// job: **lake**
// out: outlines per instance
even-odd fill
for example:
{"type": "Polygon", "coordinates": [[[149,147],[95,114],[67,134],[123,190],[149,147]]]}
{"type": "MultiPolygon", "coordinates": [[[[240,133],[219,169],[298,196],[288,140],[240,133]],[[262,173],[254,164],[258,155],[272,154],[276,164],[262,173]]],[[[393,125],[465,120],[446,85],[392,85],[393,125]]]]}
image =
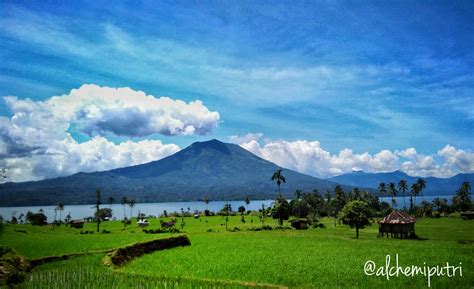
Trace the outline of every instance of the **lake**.
{"type": "MultiPolygon", "coordinates": [[[[133,216],[137,216],[139,211],[147,216],[149,215],[160,216],[165,210],[169,213],[174,212],[180,212],[182,207],[186,211],[194,212],[195,210],[202,211],[206,210],[206,204],[203,202],[169,202],[165,203],[136,203],[133,209],[133,216]]],[[[17,218],[21,213],[25,214],[30,211],[35,213],[42,209],[50,222],[55,219],[55,210],[56,206],[26,206],[24,207],[0,207],[0,215],[5,219],[9,220],[13,213],[17,218]]],[[[237,211],[238,207],[245,206],[250,210],[256,210],[261,209],[263,203],[266,207],[270,206],[275,200],[254,200],[247,206],[244,201],[211,201],[207,206],[209,210],[215,212],[221,210],[224,206],[227,203],[231,204],[232,210],[237,211]]],[[[93,204],[88,205],[65,205],[64,211],[61,213],[63,220],[70,212],[72,219],[77,219],[89,217],[94,215],[95,209],[93,204]]],[[[103,204],[101,207],[111,208],[113,212],[113,218],[123,219],[124,215],[124,207],[120,204],[114,204],[111,206],[107,204],[103,204]]],[[[130,215],[130,207],[126,204],[125,209],[128,218],[130,215]]],[[[57,218],[59,218],[59,210],[57,213],[57,218]]]]}
{"type": "MultiPolygon", "coordinates": [[[[194,212],[195,210],[202,211],[206,209],[206,204],[203,202],[169,202],[165,203],[136,203],[133,209],[133,216],[137,216],[138,212],[155,216],[163,214],[165,210],[169,213],[174,212],[180,212],[182,207],[186,211],[194,212]]],[[[23,207],[0,207],[0,214],[4,219],[9,220],[14,214],[17,218],[21,213],[25,214],[29,211],[33,212],[37,212],[42,209],[50,222],[55,219],[55,206],[27,206],[23,207]]],[[[273,204],[274,200],[256,200],[251,202],[247,207],[243,201],[212,201],[207,206],[209,210],[215,212],[221,210],[226,203],[231,204],[232,210],[237,211],[238,207],[243,206],[250,210],[257,210],[261,209],[262,204],[267,207],[273,204]]],[[[93,216],[95,211],[94,204],[89,205],[66,205],[63,212],[61,214],[62,220],[70,213],[73,220],[93,216]]],[[[108,205],[104,204],[100,207],[110,207],[113,211],[113,218],[122,219],[124,216],[124,206],[119,204],[108,205]]],[[[431,202],[435,198],[446,198],[450,204],[452,200],[453,195],[442,195],[440,196],[424,196],[424,201],[431,202]]],[[[397,208],[403,208],[403,197],[396,196],[397,208]]],[[[391,197],[383,197],[379,199],[391,204],[391,197]]],[[[127,204],[125,207],[126,215],[130,217],[130,208],[127,204]]],[[[422,202],[419,195],[416,199],[416,205],[422,202]]],[[[406,206],[409,207],[409,195],[406,198],[406,206]]],[[[59,218],[59,210],[56,217],[59,218]]]]}

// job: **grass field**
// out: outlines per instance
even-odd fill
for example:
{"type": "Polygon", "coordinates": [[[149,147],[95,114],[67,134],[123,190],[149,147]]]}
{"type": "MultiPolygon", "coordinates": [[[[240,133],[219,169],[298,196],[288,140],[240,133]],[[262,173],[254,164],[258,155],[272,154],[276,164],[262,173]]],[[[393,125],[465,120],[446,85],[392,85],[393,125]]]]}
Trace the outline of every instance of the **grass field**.
{"type": "MultiPolygon", "coordinates": [[[[392,259],[398,254],[401,266],[424,265],[433,266],[451,264],[457,266],[462,262],[463,277],[431,277],[431,288],[474,288],[474,222],[457,218],[419,219],[416,225],[417,235],[428,240],[405,240],[377,238],[378,228],[376,224],[361,231],[360,238],[355,240],[355,231],[341,224],[334,228],[332,219],[323,219],[327,229],[256,231],[247,231],[246,228],[260,226],[255,216],[253,225],[248,222],[244,225],[240,222],[240,217],[230,217],[229,228],[239,227],[241,231],[227,232],[223,225],[224,219],[218,216],[201,219],[185,218],[185,230],[192,242],[192,246],[160,251],[137,258],[126,265],[112,270],[102,265],[103,253],[48,264],[37,267],[24,284],[24,288],[46,288],[57,283],[59,288],[66,283],[83,284],[75,288],[100,288],[107,284],[123,284],[115,288],[167,288],[209,288],[240,287],[271,284],[299,288],[427,288],[427,280],[425,276],[405,277],[391,277],[389,281],[385,277],[365,276],[364,263],[371,259],[379,266],[384,265],[386,256],[391,255],[392,259]]],[[[76,252],[85,252],[115,248],[141,241],[170,236],[170,234],[145,234],[134,225],[124,230],[120,222],[106,222],[100,227],[112,232],[107,234],[80,235],[79,230],[63,226],[54,229],[27,225],[13,225],[7,226],[0,240],[0,244],[14,248],[19,253],[30,258],[76,252]],[[14,230],[25,230],[26,234],[14,230]]],[[[158,220],[152,218],[150,228],[158,228],[158,220]]],[[[94,224],[86,224],[84,230],[95,230],[94,224]]],[[[267,220],[268,224],[275,226],[274,220],[267,220]]]]}

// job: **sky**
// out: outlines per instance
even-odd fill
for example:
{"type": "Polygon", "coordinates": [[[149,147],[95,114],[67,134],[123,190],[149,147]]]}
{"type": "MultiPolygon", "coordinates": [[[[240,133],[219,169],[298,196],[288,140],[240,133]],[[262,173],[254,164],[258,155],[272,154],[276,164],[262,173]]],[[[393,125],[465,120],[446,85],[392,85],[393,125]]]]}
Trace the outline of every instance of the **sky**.
{"type": "Polygon", "coordinates": [[[413,176],[449,177],[459,173],[474,173],[474,72],[474,3],[470,1],[119,1],[0,1],[0,165],[10,181],[28,181],[139,164],[159,159],[176,152],[196,141],[215,139],[238,144],[252,152],[281,166],[314,176],[324,178],[353,171],[382,172],[401,170],[413,176]]]}

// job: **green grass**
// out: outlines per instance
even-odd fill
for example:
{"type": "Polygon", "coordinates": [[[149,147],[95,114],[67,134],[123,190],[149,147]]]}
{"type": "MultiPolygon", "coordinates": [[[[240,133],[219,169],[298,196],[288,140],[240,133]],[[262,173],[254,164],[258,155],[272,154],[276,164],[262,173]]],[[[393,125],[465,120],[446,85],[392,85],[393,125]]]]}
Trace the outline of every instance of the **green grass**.
{"type": "Polygon", "coordinates": [[[109,234],[96,233],[96,225],[91,223],[85,225],[82,230],[94,231],[94,234],[80,235],[81,229],[76,229],[64,226],[54,228],[45,226],[41,227],[29,225],[12,225],[6,226],[0,240],[0,244],[9,247],[15,248],[18,253],[29,258],[34,258],[58,255],[69,253],[75,253],[111,249],[142,241],[168,236],[167,234],[151,235],[142,233],[142,230],[134,226],[129,226],[124,231],[122,223],[117,222],[104,222],[100,227],[100,232],[104,229],[112,232],[109,234]],[[28,233],[14,232],[19,229],[28,233]]]}
{"type": "MultiPolygon", "coordinates": [[[[138,258],[112,273],[101,265],[102,254],[77,258],[67,261],[39,266],[31,276],[38,276],[34,281],[40,284],[47,274],[52,274],[61,280],[73,280],[72,272],[77,276],[103,275],[107,278],[118,278],[116,282],[151,284],[150,288],[161,288],[160,282],[181,282],[178,288],[208,288],[210,279],[219,281],[227,286],[242,286],[246,281],[261,284],[275,284],[298,288],[427,288],[426,278],[422,276],[408,277],[393,277],[388,281],[382,277],[366,276],[362,268],[367,260],[374,260],[378,266],[384,265],[387,253],[393,257],[399,255],[400,265],[442,265],[448,262],[456,266],[462,261],[463,277],[432,277],[431,288],[472,288],[474,281],[474,222],[457,218],[419,219],[416,225],[416,233],[427,241],[377,238],[378,228],[376,224],[360,231],[360,239],[355,239],[355,231],[343,226],[333,227],[333,219],[324,219],[327,229],[311,229],[306,231],[282,230],[251,232],[244,229],[252,226],[248,221],[244,226],[240,221],[240,217],[232,217],[228,228],[241,227],[240,232],[225,232],[223,217],[209,217],[208,221],[185,218],[185,230],[192,242],[192,246],[160,251],[138,258]],[[120,280],[127,277],[131,282],[120,280]],[[86,268],[83,273],[77,268],[86,268]],[[468,241],[463,244],[457,241],[468,241]]],[[[10,246],[30,258],[72,252],[81,252],[118,247],[139,241],[168,236],[162,234],[150,235],[144,234],[135,225],[123,230],[120,222],[110,222],[101,227],[113,232],[108,234],[79,235],[79,230],[63,227],[54,229],[33,227],[25,225],[8,226],[0,240],[0,244],[10,246]],[[15,229],[27,230],[29,234],[17,233],[15,229]]],[[[158,228],[158,220],[151,220],[150,228],[158,228]]],[[[92,230],[95,224],[88,224],[84,230],[92,230]]],[[[254,216],[254,228],[260,225],[254,216]]],[[[268,224],[275,225],[274,220],[268,220],[268,224]]],[[[99,281],[94,288],[103,287],[99,281]]]]}

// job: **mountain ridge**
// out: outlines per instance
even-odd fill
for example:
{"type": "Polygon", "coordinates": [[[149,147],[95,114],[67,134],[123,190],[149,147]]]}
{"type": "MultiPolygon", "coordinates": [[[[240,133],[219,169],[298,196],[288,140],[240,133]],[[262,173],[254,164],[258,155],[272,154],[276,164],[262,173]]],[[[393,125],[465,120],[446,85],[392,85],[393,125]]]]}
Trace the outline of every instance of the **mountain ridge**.
{"type": "Polygon", "coordinates": [[[456,190],[460,187],[463,181],[467,181],[474,184],[474,173],[460,173],[454,176],[448,178],[426,177],[411,176],[400,170],[397,170],[392,172],[372,173],[368,173],[361,171],[359,171],[332,177],[325,179],[327,180],[350,186],[363,187],[377,189],[380,182],[384,182],[387,186],[391,182],[397,183],[402,179],[406,180],[410,186],[413,183],[419,178],[426,180],[426,187],[423,192],[426,195],[448,195],[455,194],[456,190]]]}
{"type": "MultiPolygon", "coordinates": [[[[32,182],[16,183],[5,183],[0,191],[0,206],[39,205],[56,204],[60,202],[67,204],[86,204],[95,202],[95,190],[100,187],[104,200],[111,195],[117,203],[123,195],[140,202],[196,201],[207,196],[213,200],[240,200],[248,196],[252,199],[265,199],[274,198],[277,193],[277,185],[271,181],[271,175],[279,166],[257,156],[235,144],[224,143],[214,139],[206,142],[196,142],[174,154],[158,160],[143,164],[98,172],[79,173],[69,176],[32,182]]],[[[296,189],[306,191],[319,190],[322,194],[327,190],[332,190],[337,184],[333,182],[320,179],[283,168],[283,174],[288,181],[280,186],[285,197],[291,197],[296,189]]],[[[346,185],[345,190],[352,189],[346,185]]]]}

